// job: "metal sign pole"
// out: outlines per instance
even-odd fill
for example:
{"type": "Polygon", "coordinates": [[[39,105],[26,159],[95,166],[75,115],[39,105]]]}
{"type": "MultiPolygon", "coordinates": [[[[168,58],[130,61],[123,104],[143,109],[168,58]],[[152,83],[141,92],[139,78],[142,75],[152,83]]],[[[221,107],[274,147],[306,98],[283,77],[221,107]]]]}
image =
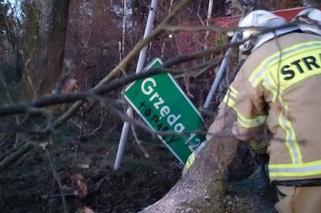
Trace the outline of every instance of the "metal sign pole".
{"type": "MultiPolygon", "coordinates": [[[[118,170],[120,167],[121,162],[124,154],[125,147],[126,145],[129,132],[130,123],[128,122],[124,122],[121,135],[119,144],[115,161],[114,166],[114,170],[118,170]]],[[[152,0],[148,16],[144,34],[144,38],[145,38],[151,33],[156,14],[157,4],[158,6],[158,0],[152,0]]],[[[140,52],[138,61],[136,69],[136,73],[137,73],[141,72],[144,66],[147,50],[147,46],[145,46],[140,52]]],[[[129,117],[133,117],[133,110],[132,108],[128,108],[126,112],[129,117]]]]}
{"type": "MultiPolygon", "coordinates": [[[[210,90],[203,107],[205,108],[203,109],[208,109],[208,108],[219,85],[221,81],[225,74],[226,67],[229,62],[229,55],[230,55],[232,51],[232,47],[229,47],[225,54],[224,58],[221,64],[218,72],[215,78],[210,90]]],[[[239,33],[235,32],[231,40],[231,44],[235,43],[237,40],[238,34],[239,33]]]]}

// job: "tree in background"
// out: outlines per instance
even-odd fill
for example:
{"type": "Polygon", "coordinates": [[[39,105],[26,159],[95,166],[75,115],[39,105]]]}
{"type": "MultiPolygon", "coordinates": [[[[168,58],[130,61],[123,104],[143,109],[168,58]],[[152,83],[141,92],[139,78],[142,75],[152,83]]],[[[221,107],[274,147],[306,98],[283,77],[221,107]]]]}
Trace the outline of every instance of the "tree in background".
{"type": "Polygon", "coordinates": [[[69,1],[53,1],[55,0],[43,1],[34,0],[32,1],[27,0],[22,2],[21,8],[23,12],[23,45],[21,50],[24,63],[24,86],[22,97],[27,100],[35,99],[46,94],[50,94],[62,71],[64,55],[66,37],[69,9],[69,1]]]}
{"type": "MultiPolygon", "coordinates": [[[[228,45],[227,40],[223,40],[206,54],[195,58],[191,56],[198,50],[203,51],[204,41],[204,36],[193,37],[182,44],[188,48],[190,44],[201,48],[178,52],[175,31],[164,25],[156,29],[152,39],[147,41],[139,40],[142,36],[147,16],[149,1],[93,0],[50,1],[30,0],[22,1],[18,16],[9,15],[11,10],[8,3],[2,0],[0,6],[0,11],[11,25],[4,22],[0,18],[1,33],[1,54],[9,50],[13,60],[12,64],[18,64],[14,56],[21,57],[23,72],[23,98],[29,100],[35,99],[27,105],[10,106],[24,115],[44,114],[41,125],[35,125],[31,122],[25,122],[24,126],[17,122],[15,131],[19,131],[38,142],[50,141],[57,136],[56,132],[61,124],[70,118],[73,114],[61,113],[63,122],[57,125],[59,118],[54,121],[49,106],[53,104],[75,103],[68,111],[75,113],[84,102],[95,101],[106,111],[110,111],[124,120],[128,119],[121,110],[127,106],[119,97],[119,90],[127,83],[134,80],[136,76],[128,76],[134,69],[139,49],[148,44],[150,50],[149,59],[161,55],[163,59],[168,59],[166,67],[176,71],[184,80],[185,87],[191,98],[195,93],[199,98],[204,98],[201,92],[187,89],[193,83],[206,86],[210,80],[208,73],[214,74],[213,70],[217,65],[228,45]],[[62,93],[52,94],[58,84],[69,83],[78,86],[77,93],[73,93],[74,86],[62,93]],[[201,69],[207,72],[204,79],[207,83],[198,81],[201,74],[195,73],[201,69]],[[127,2],[127,14],[124,9],[124,2],[127,2]],[[129,15],[124,26],[124,15],[129,15]],[[44,94],[52,95],[43,99],[44,94]],[[178,54],[183,58],[174,58],[178,54]],[[191,69],[195,74],[188,74],[191,69]],[[205,62],[211,62],[207,67],[205,62]],[[61,76],[66,79],[60,81],[61,76]],[[21,26],[19,30],[15,25],[21,26]],[[85,93],[79,93],[80,89],[85,93]],[[170,63],[173,58],[175,62],[170,63]]],[[[227,139],[218,140],[219,146],[209,146],[199,158],[199,163],[191,170],[190,174],[182,179],[159,204],[149,208],[145,212],[161,207],[160,212],[170,211],[177,207],[186,210],[205,209],[209,210],[222,207],[219,202],[224,191],[222,181],[223,172],[222,167],[230,163],[235,155],[238,143],[227,139]]],[[[172,15],[172,25],[190,23],[203,27],[207,14],[208,1],[191,1],[183,12],[172,15]]],[[[184,1],[171,1],[161,0],[160,5],[160,10],[157,23],[163,23],[163,19],[179,4],[184,1]]],[[[97,130],[101,130],[100,126],[107,126],[112,132],[111,123],[120,121],[111,120],[109,115],[105,123],[96,109],[92,114],[96,123],[102,122],[97,130]]],[[[224,14],[225,1],[214,1],[213,12],[213,17],[224,14]]],[[[4,170],[7,156],[1,153],[0,172],[4,170]]],[[[25,153],[25,149],[20,152],[13,149],[13,154],[17,154],[21,157],[25,153]]],[[[79,138],[83,136],[83,125],[79,125],[79,138]]],[[[0,106],[0,113],[8,112],[6,106],[0,106]]],[[[37,145],[27,141],[22,148],[37,145]]],[[[225,30],[221,28],[218,32],[224,37],[225,30]]],[[[199,100],[198,107],[202,104],[204,100],[199,100]]],[[[197,33],[205,35],[205,30],[197,33]]],[[[149,129],[145,126],[141,125],[142,129],[149,129]]],[[[47,145],[39,144],[45,149],[47,145]]],[[[83,120],[84,124],[89,121],[83,120]]],[[[215,31],[215,25],[212,30],[215,31]]]]}

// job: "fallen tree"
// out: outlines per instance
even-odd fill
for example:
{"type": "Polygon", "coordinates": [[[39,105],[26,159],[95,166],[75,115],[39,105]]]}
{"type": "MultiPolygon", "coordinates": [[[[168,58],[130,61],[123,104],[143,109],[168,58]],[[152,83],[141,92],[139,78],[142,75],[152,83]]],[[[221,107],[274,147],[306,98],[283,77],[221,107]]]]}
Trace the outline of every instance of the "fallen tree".
{"type": "Polygon", "coordinates": [[[223,204],[225,191],[224,177],[226,172],[236,156],[237,150],[240,142],[233,137],[231,137],[231,116],[226,116],[225,119],[216,119],[211,129],[214,134],[205,146],[197,156],[195,161],[190,169],[166,195],[159,201],[141,211],[143,213],[147,213],[151,212],[155,213],[186,212],[199,212],[203,213],[212,212],[223,212],[224,208],[223,204]]]}
{"type": "Polygon", "coordinates": [[[226,170],[228,164],[232,162],[236,152],[238,144],[236,140],[227,137],[225,138],[221,137],[216,139],[214,138],[205,146],[196,159],[196,163],[192,167],[188,173],[182,177],[178,183],[160,200],[154,204],[140,212],[146,213],[151,212],[155,213],[174,212],[200,212],[204,213],[209,212],[223,212],[223,202],[225,189],[224,188],[224,173],[226,170]]]}

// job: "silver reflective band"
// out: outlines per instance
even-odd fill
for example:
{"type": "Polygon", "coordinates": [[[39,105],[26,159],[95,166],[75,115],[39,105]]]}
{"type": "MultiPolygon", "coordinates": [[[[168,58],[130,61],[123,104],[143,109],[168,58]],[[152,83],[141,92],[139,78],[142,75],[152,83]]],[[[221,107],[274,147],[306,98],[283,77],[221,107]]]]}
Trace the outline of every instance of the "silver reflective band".
{"type": "Polygon", "coordinates": [[[314,163],[304,163],[307,164],[313,164],[311,165],[298,164],[294,164],[287,167],[281,164],[279,165],[273,164],[268,166],[269,168],[269,173],[270,177],[291,177],[308,176],[321,175],[321,162],[316,162],[314,163]]]}

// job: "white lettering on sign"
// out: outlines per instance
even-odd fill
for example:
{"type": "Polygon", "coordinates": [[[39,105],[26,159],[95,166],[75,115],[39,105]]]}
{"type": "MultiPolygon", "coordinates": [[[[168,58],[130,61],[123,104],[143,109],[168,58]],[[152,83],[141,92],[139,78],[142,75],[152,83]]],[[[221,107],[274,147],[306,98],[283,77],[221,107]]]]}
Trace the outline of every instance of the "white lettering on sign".
{"type": "Polygon", "coordinates": [[[180,117],[181,119],[181,114],[176,115],[174,114],[169,114],[171,113],[170,106],[166,105],[166,104],[163,98],[156,92],[154,90],[157,86],[157,85],[156,81],[152,78],[146,78],[148,79],[144,79],[141,86],[141,90],[145,95],[150,96],[148,100],[153,106],[156,110],[159,110],[160,117],[159,121],[163,118],[165,118],[167,123],[172,127],[174,126],[174,131],[179,133],[184,131],[185,130],[185,126],[181,123],[179,121],[180,117]]]}
{"type": "Polygon", "coordinates": [[[154,86],[155,88],[156,84],[155,80],[151,78],[148,78],[144,80],[141,87],[142,92],[146,95],[150,95],[153,91],[153,88],[154,86]],[[153,86],[153,87],[152,88],[151,85],[153,86]]]}
{"type": "Polygon", "coordinates": [[[191,133],[190,136],[185,143],[191,148],[189,149],[195,150],[201,143],[201,141],[198,137],[193,140],[193,144],[192,141],[192,139],[197,136],[196,133],[191,133]]]}
{"type": "Polygon", "coordinates": [[[160,112],[161,118],[169,114],[170,112],[170,108],[167,106],[163,106],[160,110],[160,112]]]}

